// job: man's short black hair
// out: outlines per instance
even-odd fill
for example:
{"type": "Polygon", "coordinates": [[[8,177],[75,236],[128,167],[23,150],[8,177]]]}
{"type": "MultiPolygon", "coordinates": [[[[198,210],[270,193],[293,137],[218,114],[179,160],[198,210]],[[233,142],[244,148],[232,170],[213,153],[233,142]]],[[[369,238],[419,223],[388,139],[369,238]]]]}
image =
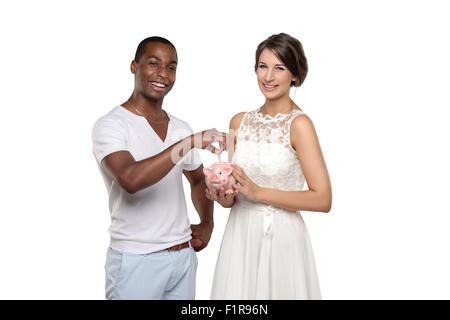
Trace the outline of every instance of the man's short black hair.
{"type": "Polygon", "coordinates": [[[137,48],[134,60],[138,63],[140,58],[141,58],[145,51],[146,45],[150,42],[157,42],[166,44],[171,45],[175,52],[176,55],[177,53],[175,46],[168,40],[162,37],[157,36],[153,36],[145,39],[141,41],[137,48]]]}

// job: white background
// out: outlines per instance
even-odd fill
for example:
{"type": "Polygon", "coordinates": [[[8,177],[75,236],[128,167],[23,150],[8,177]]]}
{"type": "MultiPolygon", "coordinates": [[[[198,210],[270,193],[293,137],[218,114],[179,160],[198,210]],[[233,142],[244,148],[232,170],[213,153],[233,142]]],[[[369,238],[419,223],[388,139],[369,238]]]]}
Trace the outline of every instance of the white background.
{"type": "MultiPolygon", "coordinates": [[[[450,299],[449,214],[449,101],[450,48],[448,32],[450,25],[445,1],[240,1],[223,3],[203,1],[148,1],[3,1],[0,5],[1,54],[0,71],[2,154],[1,158],[0,299],[104,299],[104,267],[108,238],[109,216],[106,190],[91,151],[91,129],[95,120],[128,98],[134,88],[129,66],[139,42],[147,36],[160,35],[172,41],[178,49],[179,63],[176,84],[163,103],[167,111],[190,123],[195,132],[211,128],[227,131],[231,117],[238,112],[254,110],[264,102],[253,69],[256,46],[271,34],[285,32],[297,37],[303,44],[311,68],[304,84],[295,94],[295,101],[314,122],[332,181],[333,205],[330,213],[304,212],[303,216],[310,233],[324,299],[450,299]]],[[[228,212],[216,204],[214,232],[209,246],[198,254],[197,299],[208,299],[216,260],[228,212]]],[[[191,222],[199,222],[190,198],[187,180],[183,177],[191,222]]],[[[205,167],[217,160],[213,155],[201,151],[205,167]]]]}

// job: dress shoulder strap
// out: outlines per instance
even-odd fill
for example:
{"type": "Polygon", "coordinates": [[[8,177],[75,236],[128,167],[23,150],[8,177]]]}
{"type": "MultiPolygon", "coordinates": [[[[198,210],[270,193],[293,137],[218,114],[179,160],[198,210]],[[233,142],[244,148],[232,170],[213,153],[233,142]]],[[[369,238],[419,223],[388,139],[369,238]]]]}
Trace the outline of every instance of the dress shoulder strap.
{"type": "Polygon", "coordinates": [[[284,137],[283,138],[283,144],[288,148],[293,148],[291,147],[290,136],[290,131],[291,125],[293,120],[299,116],[305,114],[303,111],[299,110],[293,110],[287,122],[286,123],[286,127],[284,131],[286,133],[284,137]]]}
{"type": "Polygon", "coordinates": [[[287,124],[290,131],[290,126],[293,120],[298,116],[305,114],[303,111],[299,110],[293,110],[291,113],[291,114],[287,122],[287,124]]]}
{"type": "Polygon", "coordinates": [[[254,111],[248,111],[250,112],[246,112],[242,120],[238,130],[238,141],[241,140],[249,140],[252,131],[254,131],[254,111]]]}

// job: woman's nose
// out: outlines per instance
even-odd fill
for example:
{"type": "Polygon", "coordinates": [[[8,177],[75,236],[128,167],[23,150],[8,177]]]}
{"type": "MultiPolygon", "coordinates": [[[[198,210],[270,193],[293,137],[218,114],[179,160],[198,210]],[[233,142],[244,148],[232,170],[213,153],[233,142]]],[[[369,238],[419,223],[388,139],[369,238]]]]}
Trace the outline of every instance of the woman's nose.
{"type": "Polygon", "coordinates": [[[273,77],[273,70],[269,69],[268,68],[264,76],[264,80],[267,82],[269,82],[273,80],[274,80],[273,77]]]}

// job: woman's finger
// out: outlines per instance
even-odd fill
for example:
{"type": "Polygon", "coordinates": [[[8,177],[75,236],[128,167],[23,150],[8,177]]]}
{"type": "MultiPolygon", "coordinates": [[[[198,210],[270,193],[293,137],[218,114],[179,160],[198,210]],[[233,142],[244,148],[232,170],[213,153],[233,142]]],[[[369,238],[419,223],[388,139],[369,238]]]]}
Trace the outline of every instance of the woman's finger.
{"type": "Polygon", "coordinates": [[[218,194],[216,189],[214,187],[211,193],[212,198],[215,202],[216,201],[218,200],[218,194]]]}
{"type": "Polygon", "coordinates": [[[224,200],[225,195],[223,186],[221,189],[220,187],[219,198],[220,200],[224,200]]]}
{"type": "Polygon", "coordinates": [[[229,193],[225,194],[225,199],[228,200],[232,200],[236,194],[234,191],[231,193],[229,193]]]}

